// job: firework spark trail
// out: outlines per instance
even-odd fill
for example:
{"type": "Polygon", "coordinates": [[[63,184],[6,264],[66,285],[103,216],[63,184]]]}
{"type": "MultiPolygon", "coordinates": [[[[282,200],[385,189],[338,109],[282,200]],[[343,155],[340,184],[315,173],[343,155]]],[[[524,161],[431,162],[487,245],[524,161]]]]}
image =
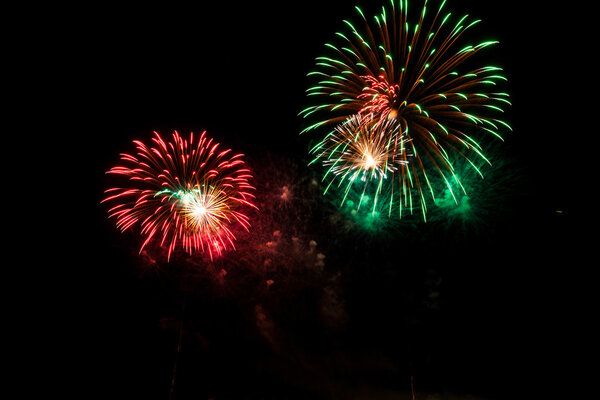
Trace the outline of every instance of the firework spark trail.
{"type": "MultiPolygon", "coordinates": [[[[395,180],[394,196],[388,199],[390,212],[395,205],[401,218],[403,208],[412,210],[419,205],[426,219],[426,191],[435,202],[435,195],[431,185],[431,173],[440,176],[451,191],[454,182],[464,192],[448,154],[454,152],[465,158],[480,175],[477,159],[489,163],[479,142],[470,136],[470,131],[486,133],[500,139],[504,130],[512,130],[508,124],[496,116],[504,105],[510,105],[506,93],[494,90],[497,82],[506,80],[499,67],[491,66],[468,68],[466,62],[482,50],[499,42],[490,41],[460,47],[460,38],[481,20],[470,21],[467,15],[450,25],[451,13],[442,12],[445,1],[433,13],[429,13],[426,0],[415,23],[409,20],[407,0],[393,1],[371,20],[367,20],[362,10],[356,7],[364,29],[362,33],[349,20],[343,20],[350,32],[335,32],[341,44],[326,43],[327,50],[333,55],[316,57],[316,70],[307,74],[320,80],[306,91],[310,98],[320,99],[320,103],[306,108],[299,113],[304,118],[318,118],[317,122],[305,128],[302,133],[327,126],[346,124],[349,118],[356,116],[389,128],[389,135],[408,145],[400,150],[406,155],[408,149],[410,156],[386,180],[386,185],[395,180]],[[458,72],[459,67],[465,68],[467,72],[458,72]]],[[[334,152],[323,151],[330,143],[336,132],[335,128],[312,150],[316,155],[315,161],[324,159],[326,165],[331,165],[334,152]]]]}
{"type": "Polygon", "coordinates": [[[188,139],[183,139],[175,130],[170,141],[166,141],[155,131],[150,147],[140,141],[134,141],[138,152],[134,155],[120,154],[125,166],[115,166],[106,173],[128,178],[126,185],[105,190],[106,197],[102,202],[120,202],[109,209],[109,218],[116,218],[116,225],[123,232],[137,225],[141,226],[140,233],[144,239],[140,252],[153,240],[159,241],[161,247],[167,246],[169,260],[173,251],[179,246],[192,255],[195,251],[208,254],[212,258],[229,248],[234,248],[234,228],[238,225],[247,230],[250,225],[248,216],[242,210],[247,207],[255,207],[252,202],[253,196],[250,192],[254,189],[248,182],[253,177],[246,167],[241,154],[231,155],[231,150],[219,150],[219,144],[208,138],[205,132],[196,137],[191,133],[188,139]]]}

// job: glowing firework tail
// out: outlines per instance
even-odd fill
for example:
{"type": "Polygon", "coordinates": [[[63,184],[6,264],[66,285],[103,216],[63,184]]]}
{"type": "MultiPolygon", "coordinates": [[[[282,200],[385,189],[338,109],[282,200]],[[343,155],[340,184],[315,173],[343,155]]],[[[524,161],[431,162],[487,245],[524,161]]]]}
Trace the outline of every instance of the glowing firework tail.
{"type": "Polygon", "coordinates": [[[106,172],[126,179],[124,186],[108,189],[103,202],[118,202],[109,211],[109,216],[116,219],[116,225],[122,232],[137,226],[143,238],[140,252],[153,241],[168,250],[168,260],[178,245],[190,254],[195,252],[206,253],[212,258],[230,248],[234,248],[235,230],[237,226],[247,230],[250,224],[244,208],[255,207],[252,203],[253,196],[251,192],[254,188],[248,183],[252,176],[246,167],[241,154],[232,155],[230,150],[223,150],[203,133],[199,135],[190,134],[189,139],[184,139],[175,131],[170,141],[165,141],[156,131],[149,146],[140,141],[134,141],[137,149],[136,155],[124,154],[120,156],[125,166],[117,166],[106,172]]]}
{"type": "Polygon", "coordinates": [[[380,143],[386,143],[386,159],[393,161],[374,190],[378,193],[383,183],[388,187],[385,193],[393,193],[384,200],[389,213],[402,216],[403,209],[413,210],[420,207],[425,219],[427,207],[426,195],[435,201],[435,191],[431,186],[432,174],[441,177],[454,199],[453,188],[465,191],[454,171],[449,153],[453,152],[464,158],[480,176],[477,160],[489,161],[484,154],[482,145],[471,136],[472,132],[488,134],[500,139],[503,130],[510,130],[510,126],[496,116],[509,103],[506,93],[496,90],[497,83],[506,80],[497,66],[471,67],[471,58],[485,48],[498,42],[487,41],[473,45],[461,44],[462,35],[480,22],[466,16],[456,19],[449,13],[443,12],[445,1],[436,9],[429,9],[425,0],[422,10],[413,19],[409,18],[407,0],[393,0],[372,19],[367,19],[361,9],[356,7],[361,20],[360,26],[345,20],[346,32],[336,32],[338,44],[326,43],[329,55],[316,58],[316,70],[308,73],[319,81],[307,90],[307,95],[320,101],[299,113],[305,118],[316,118],[317,122],[305,128],[304,132],[328,126],[332,129],[311,151],[328,167],[325,177],[337,177],[337,185],[342,186],[375,169],[366,162],[359,174],[356,163],[344,163],[339,153],[357,146],[364,137],[362,122],[382,135],[370,135],[380,143]],[[352,132],[340,135],[340,129],[357,128],[352,132]]]}

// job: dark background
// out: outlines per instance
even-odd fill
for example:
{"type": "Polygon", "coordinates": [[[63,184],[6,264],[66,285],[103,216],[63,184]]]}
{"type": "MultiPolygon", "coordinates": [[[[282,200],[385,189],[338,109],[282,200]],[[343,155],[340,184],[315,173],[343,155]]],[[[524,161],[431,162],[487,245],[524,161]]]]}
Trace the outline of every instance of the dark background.
{"type": "MultiPolygon", "coordinates": [[[[50,29],[57,34],[39,39],[45,44],[39,60],[55,66],[48,75],[49,91],[70,98],[55,114],[67,133],[68,172],[81,189],[77,215],[66,222],[71,239],[59,240],[69,266],[60,277],[66,290],[57,289],[54,329],[62,332],[46,362],[65,394],[80,398],[168,398],[180,323],[184,321],[183,345],[173,398],[394,398],[408,394],[412,375],[418,398],[430,393],[468,394],[490,398],[540,397],[568,392],[577,386],[578,328],[581,314],[577,292],[583,279],[574,226],[572,193],[568,188],[573,157],[563,138],[581,125],[576,118],[560,119],[556,108],[576,94],[569,78],[577,69],[577,52],[568,36],[556,34],[557,12],[537,2],[449,0],[446,9],[484,20],[475,28],[481,40],[496,39],[502,43],[481,57],[505,68],[513,106],[506,112],[514,132],[507,135],[505,149],[518,168],[522,192],[498,208],[510,208],[506,218],[490,232],[448,238],[448,233],[401,242],[369,240],[349,233],[320,232],[319,216],[307,215],[303,230],[316,238],[337,237],[323,245],[327,254],[326,273],[342,272],[341,286],[348,320],[342,331],[328,330],[311,316],[314,286],[291,284],[294,300],[257,297],[248,284],[232,284],[236,293],[225,295],[208,280],[192,290],[182,275],[142,273],[134,237],[119,234],[99,203],[110,182],[104,173],[118,162],[118,153],[130,151],[132,139],[148,140],[153,130],[163,133],[207,130],[214,139],[260,163],[263,158],[281,157],[303,174],[311,137],[297,135],[304,126],[297,113],[306,106],[307,73],[345,18],[355,18],[352,1],[306,1],[299,3],[222,3],[188,6],[168,4],[133,7],[99,5],[59,11],[63,16],[50,29]],[[277,345],[264,340],[257,327],[257,306],[264,308],[278,333],[277,345]],[[439,309],[432,313],[423,306],[432,281],[441,280],[439,309]],[[188,308],[182,313],[182,298],[187,296],[188,308]],[[287,315],[285,306],[296,305],[287,315]]],[[[364,4],[363,9],[371,15],[380,8],[364,4]]],[[[568,20],[569,10],[560,10],[561,18],[568,20]]]]}

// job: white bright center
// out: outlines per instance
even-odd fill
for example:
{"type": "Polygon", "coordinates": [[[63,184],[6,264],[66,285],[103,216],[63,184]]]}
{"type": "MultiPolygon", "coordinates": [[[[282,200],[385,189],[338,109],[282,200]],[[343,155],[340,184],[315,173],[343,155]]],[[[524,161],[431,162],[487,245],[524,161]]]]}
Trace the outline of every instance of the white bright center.
{"type": "Polygon", "coordinates": [[[365,167],[368,169],[376,167],[376,163],[374,159],[371,155],[367,153],[366,156],[365,167]]]}
{"type": "Polygon", "coordinates": [[[197,206],[194,208],[194,212],[193,212],[196,217],[202,217],[207,211],[205,207],[203,206],[197,206]]]}

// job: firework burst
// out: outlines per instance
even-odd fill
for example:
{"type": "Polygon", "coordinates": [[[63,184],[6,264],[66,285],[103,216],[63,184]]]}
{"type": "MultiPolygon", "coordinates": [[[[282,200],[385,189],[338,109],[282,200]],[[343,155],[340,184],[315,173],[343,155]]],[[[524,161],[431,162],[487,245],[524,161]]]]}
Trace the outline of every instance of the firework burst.
{"type": "Polygon", "coordinates": [[[330,180],[325,193],[335,181],[340,186],[345,183],[342,205],[353,185],[362,182],[363,187],[361,200],[370,185],[376,184],[378,194],[382,189],[382,185],[388,177],[393,175],[401,166],[407,164],[407,152],[405,152],[405,142],[400,133],[393,131],[397,128],[392,121],[387,120],[383,122],[370,116],[363,117],[361,114],[357,114],[336,127],[333,133],[329,135],[319,147],[319,153],[314,160],[322,160],[327,169],[324,178],[330,180]]]}
{"type": "Polygon", "coordinates": [[[126,165],[113,167],[107,173],[127,178],[125,185],[106,190],[106,197],[102,202],[119,202],[109,210],[109,218],[115,218],[117,227],[123,232],[138,225],[143,239],[140,252],[153,241],[166,248],[169,260],[173,251],[179,246],[191,255],[195,252],[207,253],[211,258],[234,246],[236,225],[248,231],[249,217],[243,212],[245,208],[253,207],[251,190],[255,189],[249,184],[250,172],[246,167],[241,154],[232,155],[230,150],[219,150],[219,144],[208,138],[205,132],[200,135],[190,134],[189,139],[184,139],[177,132],[173,133],[171,141],[166,141],[155,131],[150,147],[140,141],[134,141],[137,151],[134,155],[122,154],[121,159],[126,165]]]}
{"type": "MultiPolygon", "coordinates": [[[[406,0],[393,1],[369,22],[360,8],[356,7],[361,19],[362,31],[349,21],[344,21],[349,31],[336,33],[339,44],[326,43],[330,56],[317,57],[316,70],[308,74],[319,81],[307,90],[308,96],[320,99],[319,103],[306,108],[299,114],[306,118],[318,118],[317,122],[305,128],[304,132],[327,126],[334,128],[311,151],[329,168],[325,175],[334,174],[352,181],[356,174],[356,163],[338,163],[339,157],[332,140],[338,139],[340,148],[348,145],[347,137],[353,134],[367,137],[361,131],[366,123],[378,135],[369,135],[382,143],[390,143],[385,159],[404,161],[379,174],[380,181],[375,190],[380,193],[382,184],[391,185],[392,196],[386,199],[390,215],[402,216],[403,209],[421,209],[425,219],[428,196],[434,202],[436,190],[432,188],[432,176],[441,177],[454,198],[454,188],[464,191],[449,156],[452,152],[461,156],[481,175],[477,166],[479,159],[489,163],[479,142],[471,136],[471,132],[489,134],[500,139],[504,130],[510,130],[510,125],[496,117],[504,105],[510,104],[507,94],[496,90],[497,83],[506,79],[501,73],[501,68],[493,66],[471,67],[471,58],[485,48],[499,42],[487,41],[474,45],[460,45],[464,33],[480,22],[464,16],[451,24],[452,14],[443,12],[445,1],[432,13],[425,2],[418,16],[410,20],[406,0]],[[355,132],[340,136],[340,125],[344,129],[354,128],[355,132]]],[[[369,173],[368,164],[364,164],[362,174],[369,173]]]]}

